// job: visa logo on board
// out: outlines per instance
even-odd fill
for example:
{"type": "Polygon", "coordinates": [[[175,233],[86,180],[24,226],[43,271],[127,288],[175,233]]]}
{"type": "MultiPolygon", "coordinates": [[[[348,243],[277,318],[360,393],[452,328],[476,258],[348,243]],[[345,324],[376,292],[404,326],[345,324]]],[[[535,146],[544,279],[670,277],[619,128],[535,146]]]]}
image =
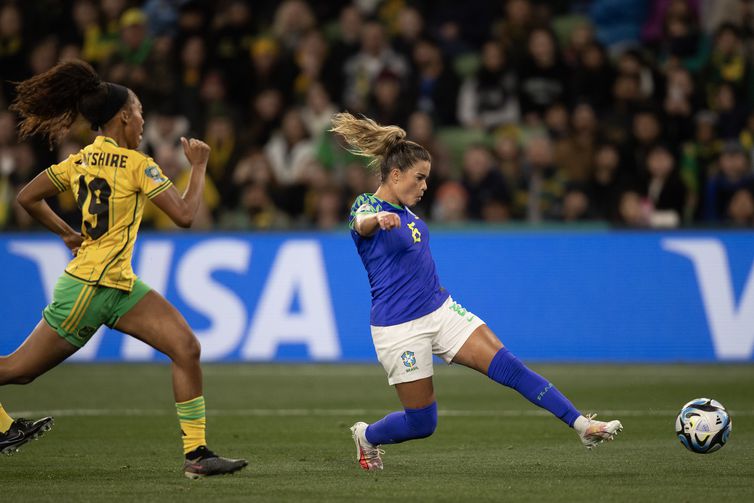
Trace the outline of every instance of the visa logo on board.
{"type": "MultiPolygon", "coordinates": [[[[246,241],[223,238],[203,240],[192,246],[179,258],[175,259],[175,244],[169,240],[147,240],[139,246],[135,273],[154,289],[164,295],[171,281],[183,303],[209,321],[207,328],[193,330],[202,345],[202,360],[218,361],[237,350],[243,360],[273,360],[280,345],[297,344],[305,346],[309,357],[314,361],[337,360],[342,354],[321,247],[316,240],[287,239],[278,249],[253,313],[249,313],[239,294],[213,278],[213,274],[224,270],[246,276],[251,263],[252,244],[246,241]],[[174,260],[178,260],[173,277],[169,278],[174,260]],[[298,305],[296,312],[289,309],[294,298],[298,305]]],[[[43,284],[47,303],[51,301],[55,283],[70,259],[70,251],[58,241],[19,241],[10,242],[9,251],[32,261],[37,265],[43,284]]],[[[124,337],[120,355],[126,361],[147,361],[154,358],[155,350],[134,338],[124,337]]],[[[99,346],[105,329],[100,329],[88,344],[74,354],[71,360],[91,361],[96,359],[99,346]]]]}
{"type": "Polygon", "coordinates": [[[716,239],[688,238],[668,238],[662,240],[663,250],[683,256],[692,262],[704,307],[716,356],[723,360],[747,360],[751,358],[754,347],[754,269],[750,270],[742,292],[740,300],[736,302],[726,250],[722,243],[716,239]]]}

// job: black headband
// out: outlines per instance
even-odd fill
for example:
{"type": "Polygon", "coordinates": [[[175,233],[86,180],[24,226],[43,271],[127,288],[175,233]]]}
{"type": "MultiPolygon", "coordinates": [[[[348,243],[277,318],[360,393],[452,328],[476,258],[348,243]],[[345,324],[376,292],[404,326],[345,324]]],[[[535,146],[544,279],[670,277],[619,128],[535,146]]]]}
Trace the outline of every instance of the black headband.
{"type": "Polygon", "coordinates": [[[128,88],[118,84],[107,82],[106,84],[107,93],[104,105],[100,111],[96,120],[92,120],[91,129],[95,131],[105,124],[116,115],[117,112],[121,109],[128,99],[128,88]]]}

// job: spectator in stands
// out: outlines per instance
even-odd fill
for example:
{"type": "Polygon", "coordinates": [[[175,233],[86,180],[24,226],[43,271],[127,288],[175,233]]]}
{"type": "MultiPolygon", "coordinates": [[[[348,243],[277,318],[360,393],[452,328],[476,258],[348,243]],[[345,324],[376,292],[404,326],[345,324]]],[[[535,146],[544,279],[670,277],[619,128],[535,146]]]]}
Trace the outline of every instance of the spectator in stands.
{"type": "Polygon", "coordinates": [[[379,178],[370,173],[364,169],[362,158],[351,158],[354,160],[346,166],[344,170],[343,176],[345,188],[345,199],[347,203],[352,203],[360,194],[367,193],[372,193],[379,187],[379,178]]]}
{"type": "Polygon", "coordinates": [[[124,11],[120,18],[120,36],[116,49],[106,62],[104,71],[106,79],[127,86],[140,96],[144,94],[143,90],[148,81],[152,76],[147,72],[147,67],[154,41],[149,35],[147,29],[147,18],[142,10],[134,8],[124,11]]]}
{"type": "Polygon", "coordinates": [[[750,227],[754,226],[754,195],[752,192],[753,187],[749,187],[738,189],[732,196],[727,212],[728,221],[732,226],[739,227],[750,227]]]}
{"type": "Polygon", "coordinates": [[[733,85],[726,82],[718,86],[715,98],[715,105],[713,109],[717,115],[717,136],[723,140],[737,139],[746,121],[746,112],[739,103],[733,85]]]}
{"type": "Polygon", "coordinates": [[[232,0],[218,11],[214,21],[215,29],[212,38],[212,64],[220,70],[223,76],[229,84],[229,93],[234,101],[248,101],[249,97],[245,88],[251,80],[250,69],[248,65],[248,60],[255,34],[251,8],[248,2],[241,0],[232,0]]]}
{"type": "Polygon", "coordinates": [[[376,78],[383,70],[387,70],[396,75],[402,80],[407,79],[409,68],[406,60],[390,48],[385,35],[383,26],[375,21],[366,22],[362,30],[360,51],[345,62],[344,69],[344,91],[342,101],[350,109],[363,112],[367,110],[369,96],[376,78]]]}
{"type": "Polygon", "coordinates": [[[622,52],[628,47],[636,45],[640,38],[642,25],[647,15],[648,0],[593,0],[589,6],[589,15],[596,28],[597,39],[608,48],[609,52],[614,55],[622,52]]]}
{"type": "Polygon", "coordinates": [[[648,207],[644,199],[634,190],[627,190],[621,193],[618,206],[619,218],[618,225],[633,228],[644,228],[649,226],[649,216],[648,207]]]}
{"type": "Polygon", "coordinates": [[[284,115],[280,129],[274,133],[264,148],[265,154],[269,160],[281,189],[281,196],[275,203],[293,219],[304,211],[304,199],[307,189],[307,168],[314,159],[313,145],[302,119],[299,109],[289,109],[284,115]]]}
{"type": "Polygon", "coordinates": [[[610,65],[605,49],[600,43],[595,41],[588,44],[578,53],[575,65],[572,70],[572,95],[574,100],[590,102],[598,113],[606,111],[611,105],[611,91],[615,77],[615,71],[610,65]]]}
{"type": "Polygon", "coordinates": [[[410,61],[413,57],[415,47],[425,34],[424,31],[424,18],[419,10],[410,6],[406,6],[401,9],[397,17],[397,29],[392,44],[395,50],[406,59],[410,61]]]}
{"type": "Polygon", "coordinates": [[[72,17],[73,23],[66,34],[64,40],[66,44],[74,44],[81,48],[79,57],[93,64],[100,64],[108,59],[116,47],[114,42],[106,39],[99,21],[100,16],[97,5],[93,0],[75,0],[72,9],[72,17]]]}
{"type": "Polygon", "coordinates": [[[28,48],[27,41],[24,36],[24,21],[19,7],[12,3],[6,3],[0,7],[0,75],[2,75],[2,85],[0,93],[0,102],[5,101],[5,107],[10,104],[15,95],[14,85],[10,82],[20,81],[27,77],[27,64],[26,60],[28,48]]]}
{"type": "Polygon", "coordinates": [[[660,75],[645,59],[642,53],[637,49],[629,49],[619,55],[616,65],[616,70],[619,75],[630,75],[638,77],[640,99],[645,102],[652,100],[660,96],[660,89],[657,83],[660,79],[660,75]]]}
{"type": "Polygon", "coordinates": [[[439,47],[433,40],[426,38],[417,42],[414,47],[413,58],[415,69],[412,93],[415,109],[429,114],[438,126],[451,126],[457,124],[456,113],[456,106],[460,84],[458,78],[451,68],[445,62],[439,47]]]}
{"type": "Polygon", "coordinates": [[[328,57],[325,63],[326,67],[323,78],[323,82],[331,98],[339,100],[343,96],[344,90],[345,68],[344,63],[359,52],[363,22],[362,16],[358,8],[352,4],[348,4],[341,9],[338,19],[337,30],[334,37],[330,40],[328,57]]]}
{"type": "Polygon", "coordinates": [[[620,177],[623,170],[620,165],[621,160],[618,148],[611,144],[603,144],[598,146],[594,154],[594,167],[591,178],[586,187],[586,192],[589,202],[589,213],[592,218],[613,223],[618,223],[618,204],[621,192],[623,188],[620,177]]]}
{"type": "Polygon", "coordinates": [[[293,53],[299,42],[306,34],[316,26],[316,20],[309,4],[302,0],[285,0],[279,4],[275,15],[272,30],[275,37],[285,51],[293,53]]]}
{"type": "Polygon", "coordinates": [[[182,154],[182,146],[179,138],[187,135],[189,131],[189,124],[187,119],[183,116],[178,114],[174,107],[168,101],[148,115],[148,119],[145,122],[141,148],[144,152],[153,157],[161,146],[166,145],[179,150],[178,154],[182,154]]]}
{"type": "Polygon", "coordinates": [[[306,96],[305,105],[301,110],[301,115],[308,132],[315,142],[319,140],[320,136],[324,135],[329,126],[331,118],[337,111],[335,104],[331,101],[330,97],[325,87],[321,82],[313,82],[309,87],[306,96]]]}
{"type": "Polygon", "coordinates": [[[245,185],[241,188],[241,199],[239,207],[234,212],[226,212],[222,224],[223,228],[231,230],[258,230],[281,229],[287,228],[290,224],[290,220],[286,213],[279,209],[265,187],[253,182],[245,185]]]}
{"type": "Polygon", "coordinates": [[[238,199],[237,187],[232,183],[233,171],[240,157],[242,149],[235,122],[229,114],[218,114],[209,118],[203,140],[211,147],[212,154],[207,162],[207,174],[219,190],[221,203],[228,208],[234,206],[238,199]]]}
{"type": "Polygon", "coordinates": [[[510,195],[503,176],[494,164],[494,157],[488,148],[483,145],[473,145],[464,152],[463,164],[462,183],[468,195],[467,211],[469,219],[476,220],[508,220],[510,213],[510,195]]]}
{"type": "Polygon", "coordinates": [[[475,74],[464,81],[458,99],[458,118],[463,127],[483,129],[490,131],[498,127],[516,123],[519,119],[519,108],[516,75],[507,63],[507,56],[498,42],[490,40],[486,42],[482,48],[481,66],[475,74]]]}
{"type": "Polygon", "coordinates": [[[432,210],[433,219],[439,222],[446,224],[460,223],[466,221],[467,215],[466,211],[468,199],[468,195],[463,185],[455,181],[448,181],[443,183],[438,187],[432,210]]]}
{"type": "Polygon", "coordinates": [[[291,100],[294,69],[292,64],[285,54],[282,54],[277,41],[269,37],[261,37],[254,40],[251,47],[251,79],[247,89],[249,99],[254,100],[267,89],[275,89],[283,100],[283,104],[291,100]]]}
{"type": "Polygon", "coordinates": [[[524,171],[526,175],[527,205],[526,220],[531,223],[539,223],[545,220],[559,220],[562,216],[562,208],[563,198],[566,192],[567,180],[554,164],[552,141],[546,136],[535,136],[529,140],[525,148],[524,171]]]}
{"type": "Polygon", "coordinates": [[[659,117],[655,110],[650,108],[646,108],[635,114],[633,118],[631,138],[624,155],[627,160],[628,176],[635,178],[641,174],[647,163],[647,158],[651,150],[662,141],[663,137],[662,125],[659,117]]]}
{"type": "Polygon", "coordinates": [[[719,159],[717,172],[710,179],[707,184],[704,215],[707,222],[723,223],[727,218],[727,212],[734,194],[739,190],[750,187],[754,182],[754,176],[749,168],[749,162],[745,150],[736,142],[728,142],[724,147],[719,159]]]}
{"type": "Polygon", "coordinates": [[[372,92],[369,98],[368,115],[380,124],[394,124],[405,129],[409,112],[413,108],[412,103],[408,103],[406,97],[406,91],[402,89],[402,83],[400,77],[388,70],[383,70],[376,78],[373,85],[372,92]]]}
{"type": "Polygon", "coordinates": [[[594,27],[587,21],[582,21],[572,28],[568,37],[567,43],[563,50],[563,61],[570,67],[576,67],[583,58],[586,52],[594,46],[601,47],[595,39],[594,27]]]}
{"type": "Polygon", "coordinates": [[[344,214],[342,193],[339,187],[334,185],[328,185],[318,190],[318,196],[316,202],[316,211],[314,221],[314,226],[320,230],[332,230],[338,227],[342,226],[342,215],[344,214]]]}
{"type": "Polygon", "coordinates": [[[571,121],[568,108],[562,102],[556,102],[549,106],[544,113],[544,126],[550,138],[554,141],[561,140],[567,138],[570,132],[570,123],[571,121]]]}
{"type": "Polygon", "coordinates": [[[574,109],[572,116],[570,133],[567,137],[560,140],[555,144],[554,154],[555,164],[570,183],[584,184],[591,178],[592,170],[592,162],[596,146],[598,125],[594,110],[588,103],[580,103],[574,109]]]}
{"type": "Polygon", "coordinates": [[[634,115],[640,107],[642,102],[639,90],[639,77],[635,75],[618,75],[612,87],[613,97],[612,107],[603,116],[601,122],[601,129],[605,139],[622,147],[628,144],[634,115]]]}
{"type": "Polygon", "coordinates": [[[293,83],[293,97],[295,102],[300,103],[304,102],[309,89],[313,85],[322,79],[326,62],[328,47],[323,35],[320,31],[312,29],[301,37],[295,52],[293,59],[295,66],[295,71],[293,83]]]}
{"type": "Polygon", "coordinates": [[[562,62],[559,56],[555,36],[549,29],[537,28],[532,31],[528,39],[528,57],[522,62],[518,72],[519,78],[519,92],[521,112],[525,121],[530,124],[537,124],[542,121],[545,110],[555,102],[568,102],[570,97],[569,90],[570,73],[568,68],[562,62]]]}
{"type": "Polygon", "coordinates": [[[526,59],[527,55],[526,48],[533,25],[533,18],[531,5],[529,0],[507,0],[505,3],[505,16],[501,23],[498,24],[495,30],[503,49],[511,55],[512,61],[515,66],[519,65],[526,59]]]}
{"type": "Polygon", "coordinates": [[[640,194],[644,199],[648,209],[650,226],[667,228],[680,226],[686,206],[686,188],[681,179],[672,153],[666,146],[659,144],[651,148],[646,159],[646,166],[641,177],[640,194]]]}
{"type": "Polygon", "coordinates": [[[747,152],[752,163],[752,172],[754,172],[754,110],[752,110],[747,117],[745,126],[742,130],[739,136],[739,141],[742,146],[747,152]]]}
{"type": "Polygon", "coordinates": [[[697,17],[686,0],[673,0],[667,10],[663,23],[663,36],[660,41],[659,60],[660,64],[665,66],[672,65],[679,65],[691,72],[698,72],[702,67],[706,59],[704,38],[699,26],[697,17]]]}
{"type": "Polygon", "coordinates": [[[700,100],[695,91],[695,86],[692,75],[683,67],[668,69],[663,102],[664,122],[666,127],[668,140],[675,145],[679,145],[691,139],[694,133],[694,125],[693,118],[700,104],[700,100]]]}
{"type": "Polygon", "coordinates": [[[723,24],[715,32],[713,47],[705,66],[702,71],[701,76],[702,80],[705,84],[705,90],[707,98],[707,105],[714,110],[718,99],[720,87],[725,83],[730,85],[736,98],[751,100],[752,95],[751,86],[751,62],[747,60],[744,44],[741,38],[739,29],[734,24],[723,24]]]}
{"type": "Polygon", "coordinates": [[[414,208],[415,212],[424,218],[431,217],[432,210],[437,190],[441,184],[452,177],[450,152],[444,144],[438,141],[434,134],[434,126],[430,116],[424,112],[416,111],[409,118],[407,132],[407,139],[415,142],[425,147],[432,157],[432,168],[428,178],[427,187],[422,198],[414,208]]]}
{"type": "Polygon", "coordinates": [[[255,95],[252,104],[249,123],[247,127],[248,131],[248,142],[250,146],[259,147],[264,146],[270,139],[273,133],[279,126],[284,110],[284,99],[282,94],[278,89],[272,88],[266,88],[255,95]]]}
{"type": "Polygon", "coordinates": [[[687,188],[687,206],[684,216],[686,222],[697,221],[702,219],[706,196],[705,187],[715,163],[722,150],[723,142],[715,136],[716,115],[708,111],[700,111],[695,118],[695,129],[694,138],[682,145],[682,154],[680,163],[681,171],[681,176],[687,188]]]}
{"type": "Polygon", "coordinates": [[[15,116],[10,112],[4,111],[0,111],[0,228],[4,228],[9,225],[13,217],[13,203],[16,193],[16,189],[14,181],[14,173],[16,168],[15,149],[16,138],[15,127],[15,116]]]}
{"type": "Polygon", "coordinates": [[[206,46],[204,40],[198,36],[189,37],[180,49],[179,77],[176,92],[179,107],[183,115],[187,117],[193,130],[197,130],[205,117],[200,98],[200,86],[206,71],[206,46]]]}

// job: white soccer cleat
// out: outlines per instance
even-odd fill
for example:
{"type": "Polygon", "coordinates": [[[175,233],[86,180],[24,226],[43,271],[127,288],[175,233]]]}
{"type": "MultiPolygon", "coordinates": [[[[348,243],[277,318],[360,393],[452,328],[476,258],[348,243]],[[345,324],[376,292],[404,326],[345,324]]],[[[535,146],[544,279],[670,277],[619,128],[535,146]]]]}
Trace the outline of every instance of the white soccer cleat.
{"type": "Polygon", "coordinates": [[[365,470],[383,470],[383,465],[381,455],[385,452],[367,441],[365,434],[368,424],[363,422],[356,422],[351,428],[352,436],[357,448],[357,459],[361,467],[365,470]]]}
{"type": "Polygon", "coordinates": [[[623,429],[621,422],[617,420],[606,422],[594,420],[595,414],[585,416],[588,422],[587,426],[583,432],[579,434],[582,444],[588,449],[595,447],[606,440],[613,440],[616,435],[623,429]]]}

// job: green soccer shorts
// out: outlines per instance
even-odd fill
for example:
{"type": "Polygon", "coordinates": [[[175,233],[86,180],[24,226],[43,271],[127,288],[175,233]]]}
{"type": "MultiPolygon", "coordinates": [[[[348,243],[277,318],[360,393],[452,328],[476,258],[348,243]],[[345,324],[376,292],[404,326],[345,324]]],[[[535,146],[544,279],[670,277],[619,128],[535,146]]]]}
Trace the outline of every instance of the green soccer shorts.
{"type": "Polygon", "coordinates": [[[151,289],[147,284],[137,278],[131,292],[102,286],[87,285],[64,274],[57,281],[54,291],[53,300],[43,311],[43,318],[61,337],[77,348],[83,347],[102,324],[112,328],[120,318],[136,305],[151,289]]]}

